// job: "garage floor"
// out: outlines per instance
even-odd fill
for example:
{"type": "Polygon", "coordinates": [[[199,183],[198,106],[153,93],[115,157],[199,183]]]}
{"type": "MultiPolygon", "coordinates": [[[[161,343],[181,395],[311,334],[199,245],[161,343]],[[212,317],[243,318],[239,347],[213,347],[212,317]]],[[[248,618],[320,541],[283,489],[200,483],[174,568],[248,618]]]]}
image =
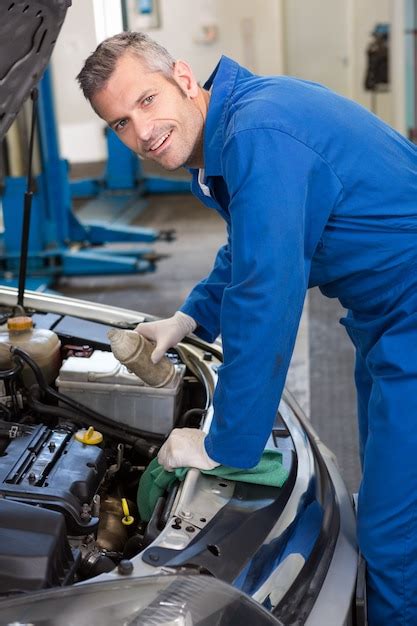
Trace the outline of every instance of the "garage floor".
{"type": "MultiPolygon", "coordinates": [[[[104,277],[86,277],[61,280],[57,288],[63,294],[92,301],[130,308],[164,317],[172,314],[181,304],[194,284],[208,273],[217,250],[226,238],[223,222],[216,213],[202,206],[190,195],[169,196],[155,195],[148,202],[146,207],[133,223],[158,229],[176,228],[177,238],[173,243],[159,242],[151,245],[153,250],[168,256],[159,262],[157,271],[151,274],[104,277]]],[[[287,384],[311,419],[320,437],[336,455],[343,475],[350,491],[357,491],[360,475],[358,463],[354,389],[352,380],[353,362],[353,350],[343,328],[337,323],[343,312],[338,303],[326,299],[315,289],[309,293],[287,384]]],[[[86,209],[80,208],[81,218],[86,209]]],[[[84,168],[82,175],[88,175],[84,168]]]]}

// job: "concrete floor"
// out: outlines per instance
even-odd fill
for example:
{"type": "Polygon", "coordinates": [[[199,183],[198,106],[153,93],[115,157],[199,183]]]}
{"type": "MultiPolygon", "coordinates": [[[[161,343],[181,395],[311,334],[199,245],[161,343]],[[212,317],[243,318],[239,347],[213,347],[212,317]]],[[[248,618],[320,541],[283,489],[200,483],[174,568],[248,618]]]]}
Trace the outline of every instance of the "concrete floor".
{"type": "Polygon", "coordinates": [[[119,276],[74,278],[61,280],[58,289],[65,294],[114,305],[135,309],[163,317],[173,314],[182,303],[195,283],[209,272],[218,249],[225,241],[224,223],[216,213],[199,206],[190,194],[174,196],[156,195],[149,200],[148,206],[132,224],[163,230],[175,228],[178,239],[173,242],[157,242],[140,246],[151,247],[154,252],[167,256],[158,262],[156,273],[119,276]]]}
{"type": "MultiPolygon", "coordinates": [[[[176,228],[177,238],[173,243],[157,242],[151,245],[154,251],[168,256],[159,262],[157,272],[148,274],[105,277],[86,277],[61,280],[57,288],[63,294],[96,302],[120,306],[164,317],[169,316],[180,306],[193,286],[210,271],[217,249],[224,243],[226,235],[223,221],[216,213],[202,206],[190,195],[167,196],[155,195],[149,199],[147,206],[133,223],[157,229],[176,228]]],[[[343,312],[339,305],[322,297],[317,290],[312,290],[308,297],[287,382],[288,386],[312,421],[321,438],[336,454],[342,473],[351,492],[357,491],[360,473],[358,465],[354,388],[352,380],[353,350],[343,328],[337,323],[343,312]]]]}
{"type": "Polygon", "coordinates": [[[356,396],[353,379],[354,361],[354,350],[344,328],[339,324],[339,320],[345,313],[338,301],[323,297],[318,289],[312,289],[309,295],[309,340],[310,374],[310,397],[311,419],[320,437],[336,455],[344,479],[351,493],[357,492],[360,481],[360,471],[358,451],[358,439],[356,413],[356,396]]]}

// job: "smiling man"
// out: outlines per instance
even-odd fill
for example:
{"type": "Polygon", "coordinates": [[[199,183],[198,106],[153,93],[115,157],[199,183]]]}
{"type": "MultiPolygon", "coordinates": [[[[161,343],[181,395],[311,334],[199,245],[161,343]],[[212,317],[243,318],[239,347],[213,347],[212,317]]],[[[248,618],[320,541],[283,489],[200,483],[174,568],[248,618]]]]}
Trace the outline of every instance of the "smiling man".
{"type": "MultiPolygon", "coordinates": [[[[104,119],[126,145],[143,158],[159,162],[166,170],[175,170],[183,166],[192,167],[200,167],[203,162],[203,132],[209,98],[209,93],[199,87],[188,64],[182,61],[172,62],[170,67],[164,67],[160,70],[151,69],[147,62],[128,52],[115,59],[115,67],[106,81],[100,81],[95,77],[94,83],[85,87],[85,93],[98,115],[104,119]]],[[[84,77],[88,70],[87,62],[84,77]]],[[[79,74],[81,82],[83,74],[79,74]]]]}
{"type": "Polygon", "coordinates": [[[222,334],[224,359],[214,397],[214,415],[209,434],[193,429],[174,429],[157,457],[167,470],[186,465],[208,470],[220,463],[241,468],[253,467],[260,458],[273,423],[285,381],[307,288],[317,285],[327,297],[337,297],[349,314],[342,320],[356,348],[356,383],[363,478],[359,496],[358,539],[368,567],[369,625],[417,625],[417,341],[417,148],[367,110],[319,85],[287,77],[259,77],[224,56],[203,89],[198,84],[188,63],[174,60],[165,49],[141,33],[122,33],[103,42],[86,62],[78,78],[83,91],[96,111],[132,150],[170,170],[184,166],[191,169],[193,193],[207,206],[218,211],[227,223],[228,243],[219,250],[212,272],[194,288],[179,311],[168,319],[139,325],[136,330],[156,343],[153,358],[157,362],[166,350],[192,331],[210,342],[222,334]]]}

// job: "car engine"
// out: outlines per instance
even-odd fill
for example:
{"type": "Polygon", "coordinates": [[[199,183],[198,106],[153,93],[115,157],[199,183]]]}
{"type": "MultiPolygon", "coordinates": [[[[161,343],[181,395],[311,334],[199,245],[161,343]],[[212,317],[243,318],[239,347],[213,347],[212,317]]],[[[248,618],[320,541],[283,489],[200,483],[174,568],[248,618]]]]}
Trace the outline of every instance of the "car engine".
{"type": "Polygon", "coordinates": [[[176,368],[174,380],[164,389],[148,387],[113,358],[106,335],[109,326],[79,320],[65,316],[53,318],[37,313],[32,316],[35,328],[53,328],[60,343],[57,375],[48,383],[41,357],[34,358],[20,345],[9,345],[10,367],[3,365],[0,373],[0,594],[13,594],[71,584],[114,569],[120,562],[136,554],[152,541],[158,531],[154,524],[142,522],[138,517],[136,498],[140,477],[173,427],[186,425],[199,426],[205,411],[206,395],[203,385],[181,360],[178,352],[172,351],[167,355],[176,368]]]}

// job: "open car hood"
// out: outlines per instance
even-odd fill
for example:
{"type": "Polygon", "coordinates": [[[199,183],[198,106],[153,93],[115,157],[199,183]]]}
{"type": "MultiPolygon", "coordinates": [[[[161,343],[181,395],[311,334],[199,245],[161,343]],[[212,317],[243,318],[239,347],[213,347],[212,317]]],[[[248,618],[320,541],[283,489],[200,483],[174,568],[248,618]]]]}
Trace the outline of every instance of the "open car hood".
{"type": "Polygon", "coordinates": [[[3,0],[0,5],[0,140],[3,139],[23,103],[39,80],[48,63],[68,8],[71,4],[71,0],[3,0]]]}

